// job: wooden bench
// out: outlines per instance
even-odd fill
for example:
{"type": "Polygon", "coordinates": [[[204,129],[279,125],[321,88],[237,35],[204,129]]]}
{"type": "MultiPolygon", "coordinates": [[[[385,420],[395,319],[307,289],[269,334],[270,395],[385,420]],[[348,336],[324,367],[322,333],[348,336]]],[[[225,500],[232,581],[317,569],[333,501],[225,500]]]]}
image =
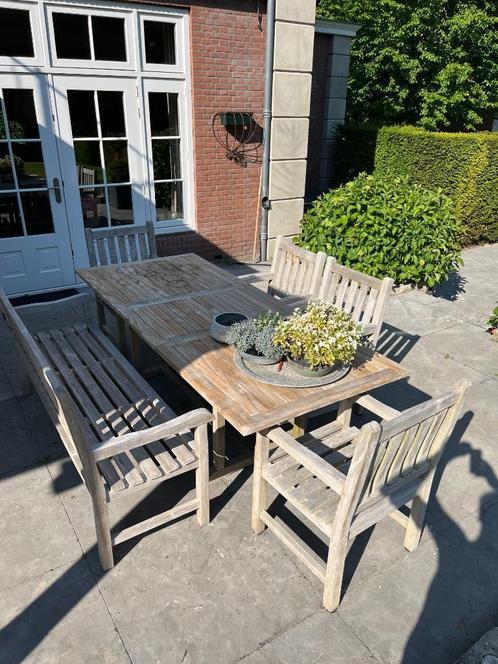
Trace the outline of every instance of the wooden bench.
{"type": "Polygon", "coordinates": [[[14,337],[25,387],[34,386],[57,429],[70,457],[88,489],[92,500],[100,561],[105,571],[113,566],[112,546],[196,510],[200,526],[209,522],[208,424],[214,418],[206,409],[198,409],[178,417],[100,331],[84,325],[31,335],[4,294],[0,290],[0,310],[14,337]],[[190,470],[195,470],[196,497],[171,509],[111,535],[106,504],[120,496],[148,488],[190,470]]]}

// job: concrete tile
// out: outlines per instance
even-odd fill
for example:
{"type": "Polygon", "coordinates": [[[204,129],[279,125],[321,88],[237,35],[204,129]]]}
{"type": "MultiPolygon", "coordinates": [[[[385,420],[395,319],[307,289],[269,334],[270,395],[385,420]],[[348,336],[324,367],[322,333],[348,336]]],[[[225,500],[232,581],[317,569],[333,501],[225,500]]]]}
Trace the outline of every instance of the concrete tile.
{"type": "Polygon", "coordinates": [[[365,646],[342,621],[337,614],[330,614],[325,611],[321,610],[283,633],[279,635],[254,653],[243,659],[244,664],[301,664],[305,662],[316,664],[360,664],[373,663],[377,661],[369,652],[365,646]]]}
{"type": "Polygon", "coordinates": [[[496,577],[498,563],[496,548],[483,539],[468,541],[455,523],[455,532],[450,540],[446,531],[437,550],[431,545],[424,545],[385,571],[357,587],[345,597],[337,612],[352,630],[369,648],[377,658],[384,662],[401,662],[405,664],[433,662],[440,664],[450,664],[484,631],[492,626],[496,612],[496,596],[494,584],[489,581],[496,577]]]}
{"type": "Polygon", "coordinates": [[[250,531],[249,515],[242,517],[236,494],[209,526],[200,529],[191,521],[183,521],[149,535],[143,542],[148,546],[136,546],[100,582],[103,595],[116,621],[116,625],[133,660],[141,663],[181,661],[222,664],[234,661],[257,648],[260,644],[314,613],[320,606],[319,598],[272,538],[254,536],[250,531]]]}
{"type": "Polygon", "coordinates": [[[94,577],[85,561],[80,559],[75,564],[49,571],[9,590],[0,592],[0,664],[11,664],[22,662],[26,664],[85,664],[92,662],[103,664],[129,664],[130,660],[100,594],[94,577]]]}
{"type": "Polygon", "coordinates": [[[484,330],[468,322],[465,322],[442,331],[434,332],[423,337],[418,344],[436,351],[442,355],[453,359],[457,358],[461,364],[492,378],[498,377],[498,346],[484,330]]]}
{"type": "Polygon", "coordinates": [[[9,588],[49,570],[76,560],[81,556],[81,550],[63,506],[54,489],[52,481],[46,467],[42,466],[4,477],[0,481],[0,539],[2,546],[0,588],[9,588]]]}
{"type": "Polygon", "coordinates": [[[0,419],[0,476],[14,472],[18,472],[41,461],[40,452],[33,434],[32,423],[25,418],[17,400],[12,399],[2,403],[2,415],[0,419]]]}
{"type": "Polygon", "coordinates": [[[42,331],[53,329],[66,327],[72,325],[81,324],[84,322],[81,316],[73,307],[69,302],[59,303],[53,303],[22,307],[18,308],[17,312],[20,316],[28,329],[32,332],[42,331]]]}
{"type": "Polygon", "coordinates": [[[467,292],[459,294],[454,301],[441,298],[433,305],[438,311],[455,316],[462,320],[473,323],[484,328],[488,327],[487,322],[493,310],[497,305],[498,295],[488,286],[488,292],[467,292]]]}
{"type": "Polygon", "coordinates": [[[424,306],[422,303],[411,298],[406,298],[402,295],[390,299],[388,305],[385,318],[386,322],[409,334],[423,336],[438,330],[442,330],[457,325],[460,321],[454,316],[444,312],[440,312],[438,308],[424,306]]]}
{"type": "Polygon", "coordinates": [[[8,401],[14,398],[15,394],[13,388],[3,367],[0,364],[0,402],[8,401]]]}

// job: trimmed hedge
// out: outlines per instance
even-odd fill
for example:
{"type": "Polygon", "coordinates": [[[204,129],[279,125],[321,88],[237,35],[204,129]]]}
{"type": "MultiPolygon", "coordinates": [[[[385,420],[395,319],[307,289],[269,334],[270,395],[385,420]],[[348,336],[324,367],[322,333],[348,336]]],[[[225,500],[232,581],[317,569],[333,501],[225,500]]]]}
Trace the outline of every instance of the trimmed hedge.
{"type": "Polygon", "coordinates": [[[343,127],[338,136],[336,179],[336,186],[351,179],[364,170],[372,173],[372,165],[377,174],[406,175],[414,182],[431,189],[441,188],[454,202],[456,214],[462,228],[462,241],[466,245],[498,241],[498,133],[455,133],[431,132],[408,126],[385,127],[377,130],[372,127],[343,127]]]}

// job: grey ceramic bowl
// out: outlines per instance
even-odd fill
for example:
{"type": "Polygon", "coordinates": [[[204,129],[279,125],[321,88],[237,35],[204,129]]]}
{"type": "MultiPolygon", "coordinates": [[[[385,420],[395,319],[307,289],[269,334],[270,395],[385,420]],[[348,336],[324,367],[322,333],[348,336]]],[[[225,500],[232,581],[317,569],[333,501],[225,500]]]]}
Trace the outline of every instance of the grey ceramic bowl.
{"type": "Polygon", "coordinates": [[[241,313],[235,312],[224,312],[213,317],[209,331],[211,337],[222,343],[227,343],[226,339],[229,330],[232,325],[237,322],[241,322],[247,320],[247,316],[241,313]]]}

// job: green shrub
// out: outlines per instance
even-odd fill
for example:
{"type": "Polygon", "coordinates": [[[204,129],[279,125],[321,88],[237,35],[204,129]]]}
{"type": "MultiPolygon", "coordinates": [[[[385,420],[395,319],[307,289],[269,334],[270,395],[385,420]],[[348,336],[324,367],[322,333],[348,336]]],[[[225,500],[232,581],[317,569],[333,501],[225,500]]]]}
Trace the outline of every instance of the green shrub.
{"type": "Polygon", "coordinates": [[[296,243],[315,252],[321,250],[336,257],[339,262],[376,277],[392,277],[396,283],[415,283],[432,287],[446,279],[448,275],[461,261],[459,257],[459,230],[451,200],[440,191],[433,191],[411,183],[407,177],[394,177],[387,175],[369,175],[362,173],[354,180],[319,197],[303,217],[301,232],[296,243]]]}
{"type": "Polygon", "coordinates": [[[498,327],[498,307],[496,307],[493,311],[488,321],[488,324],[492,327],[498,327]]]}
{"type": "Polygon", "coordinates": [[[386,127],[378,131],[375,161],[375,172],[393,175],[406,175],[414,182],[431,189],[439,188],[454,200],[456,216],[462,227],[462,240],[465,245],[498,241],[498,133],[434,133],[411,127],[386,127]]]}

